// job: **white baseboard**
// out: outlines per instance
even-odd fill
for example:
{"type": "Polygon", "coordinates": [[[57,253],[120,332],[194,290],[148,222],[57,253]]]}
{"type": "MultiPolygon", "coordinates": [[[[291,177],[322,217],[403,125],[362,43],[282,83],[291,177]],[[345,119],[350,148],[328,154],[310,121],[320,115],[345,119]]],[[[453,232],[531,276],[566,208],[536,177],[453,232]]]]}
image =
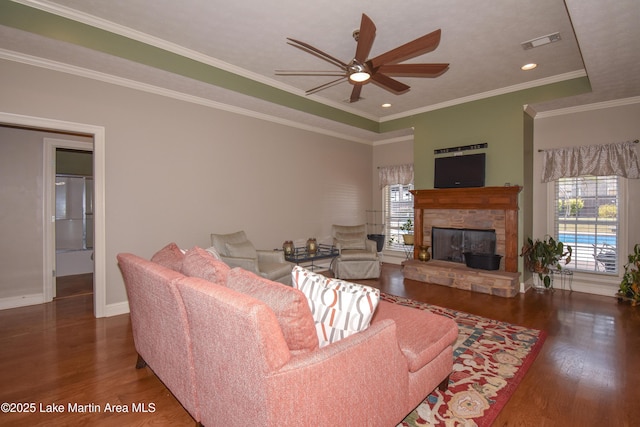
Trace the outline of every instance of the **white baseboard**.
{"type": "MultiPolygon", "coordinates": [[[[571,290],[573,291],[614,298],[618,288],[617,284],[609,282],[592,282],[588,281],[574,280],[571,286],[571,290]]],[[[524,293],[533,288],[532,283],[532,278],[526,282],[520,282],[520,292],[524,293]]],[[[554,288],[557,290],[562,290],[562,287],[554,284],[554,288]]],[[[564,290],[570,290],[567,286],[564,290]]]]}
{"type": "Polygon", "coordinates": [[[45,302],[43,293],[38,294],[26,295],[12,297],[0,298],[0,310],[15,308],[33,305],[41,304],[45,302]]]}
{"type": "Polygon", "coordinates": [[[104,313],[105,317],[109,317],[124,314],[126,314],[130,312],[128,301],[118,303],[110,304],[106,305],[104,313]]]}
{"type": "MultiPolygon", "coordinates": [[[[36,305],[45,303],[44,294],[39,294],[27,295],[12,297],[0,298],[0,310],[23,307],[32,305],[36,305]]],[[[112,304],[105,306],[105,317],[115,316],[117,315],[126,314],[130,312],[128,301],[112,304]]]]}

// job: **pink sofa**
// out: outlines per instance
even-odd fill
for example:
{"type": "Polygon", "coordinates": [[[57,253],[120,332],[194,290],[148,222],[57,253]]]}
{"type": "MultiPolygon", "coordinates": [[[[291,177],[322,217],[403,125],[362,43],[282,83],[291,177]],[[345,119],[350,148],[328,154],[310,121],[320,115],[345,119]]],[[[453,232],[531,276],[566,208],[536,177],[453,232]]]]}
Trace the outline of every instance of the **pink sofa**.
{"type": "MultiPolygon", "coordinates": [[[[138,366],[148,365],[200,425],[211,426],[257,425],[274,427],[309,425],[333,427],[338,425],[395,426],[436,387],[446,388],[453,361],[452,346],[457,337],[457,326],[452,320],[422,311],[381,301],[368,329],[320,348],[311,312],[302,291],[268,280],[238,268],[231,269],[201,249],[195,248],[187,252],[179,272],[131,254],[119,254],[118,259],[128,293],[135,346],[140,357],[138,366]]],[[[181,266],[176,253],[176,259],[167,262],[167,257],[154,256],[155,260],[177,270],[181,266]]]]}

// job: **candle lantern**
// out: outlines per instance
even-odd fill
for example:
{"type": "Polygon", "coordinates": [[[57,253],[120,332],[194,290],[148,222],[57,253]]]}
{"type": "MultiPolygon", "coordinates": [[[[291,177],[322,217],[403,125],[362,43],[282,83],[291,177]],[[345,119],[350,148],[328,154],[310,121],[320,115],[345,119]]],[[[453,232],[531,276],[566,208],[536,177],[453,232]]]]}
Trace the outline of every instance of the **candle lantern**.
{"type": "Polygon", "coordinates": [[[306,247],[307,253],[311,256],[315,255],[317,251],[317,247],[318,249],[316,238],[309,238],[306,243],[306,247]]]}
{"type": "Polygon", "coordinates": [[[293,255],[295,250],[294,246],[293,241],[288,240],[283,243],[283,247],[284,255],[285,257],[289,257],[293,255]]]}

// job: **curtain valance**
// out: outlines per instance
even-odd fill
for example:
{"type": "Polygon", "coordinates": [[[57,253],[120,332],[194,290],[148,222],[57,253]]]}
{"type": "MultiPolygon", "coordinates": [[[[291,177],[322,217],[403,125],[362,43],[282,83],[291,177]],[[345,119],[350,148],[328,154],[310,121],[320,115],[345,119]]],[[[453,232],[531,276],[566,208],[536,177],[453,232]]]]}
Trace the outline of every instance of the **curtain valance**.
{"type": "Polygon", "coordinates": [[[414,173],[413,164],[405,164],[403,165],[399,165],[380,167],[379,170],[379,177],[380,189],[381,189],[388,185],[408,185],[414,182],[414,173]]]}
{"type": "Polygon", "coordinates": [[[547,182],[556,180],[565,177],[575,177],[587,175],[600,176],[616,175],[627,178],[640,178],[640,166],[635,148],[636,144],[629,141],[618,143],[564,148],[544,150],[542,181],[547,182]]]}

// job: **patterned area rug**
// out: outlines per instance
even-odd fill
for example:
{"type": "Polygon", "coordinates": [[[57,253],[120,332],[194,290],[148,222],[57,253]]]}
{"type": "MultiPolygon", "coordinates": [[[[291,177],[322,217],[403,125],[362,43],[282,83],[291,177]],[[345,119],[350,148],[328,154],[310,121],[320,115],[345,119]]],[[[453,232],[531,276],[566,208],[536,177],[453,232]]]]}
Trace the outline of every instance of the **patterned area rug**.
{"type": "Polygon", "coordinates": [[[437,389],[430,395],[396,427],[443,426],[449,427],[458,426],[470,427],[479,426],[490,426],[515,390],[538,354],[546,337],[546,332],[485,318],[478,316],[382,293],[380,298],[391,302],[433,312],[455,320],[459,328],[459,335],[454,347],[454,365],[448,390],[444,392],[437,389]]]}

